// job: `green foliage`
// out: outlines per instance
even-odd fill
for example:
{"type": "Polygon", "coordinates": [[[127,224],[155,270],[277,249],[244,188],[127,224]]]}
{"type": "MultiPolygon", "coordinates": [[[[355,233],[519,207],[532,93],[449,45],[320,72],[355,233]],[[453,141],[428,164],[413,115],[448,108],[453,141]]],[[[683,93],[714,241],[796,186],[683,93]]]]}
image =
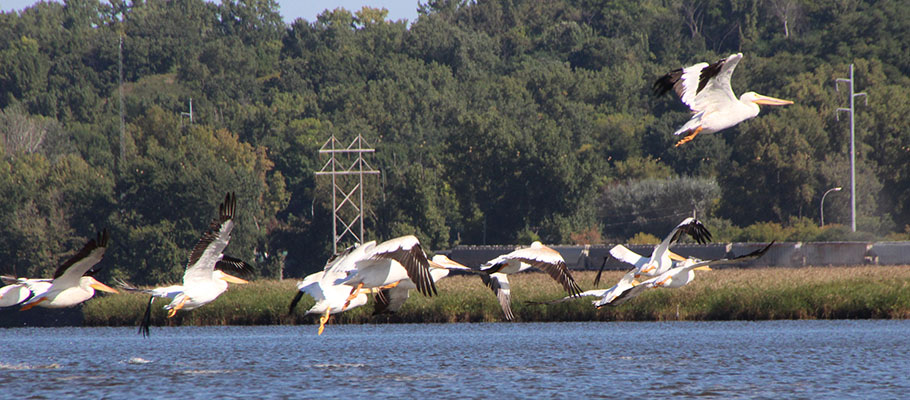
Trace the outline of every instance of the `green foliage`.
{"type": "Polygon", "coordinates": [[[44,275],[98,229],[110,227],[115,245],[106,258],[106,274],[140,283],[179,280],[186,255],[227,191],[236,191],[242,204],[229,253],[257,263],[262,276],[302,275],[322,266],[331,248],[331,185],[313,174],[327,162],[316,152],[331,134],[348,141],[360,134],[377,150],[367,161],[384,174],[363,184],[368,238],[416,234],[431,251],[456,245],[539,240],[567,243],[625,239],[639,232],[660,236],[694,209],[720,240],[874,240],[910,224],[910,54],[905,43],[910,27],[908,8],[895,1],[826,1],[766,2],[587,0],[429,1],[415,22],[389,21],[383,9],[335,10],[285,26],[275,0],[111,2],[39,2],[20,13],[0,13],[0,132],[2,136],[0,253],[12,261],[9,273],[44,275]],[[687,119],[687,109],[671,96],[650,96],[652,81],[672,69],[741,51],[747,54],[731,81],[736,94],[750,90],[796,101],[796,105],[763,109],[759,117],[676,149],[672,132],[687,119]],[[833,91],[833,81],[846,75],[849,63],[856,65],[857,89],[868,92],[869,107],[858,105],[856,146],[858,233],[848,230],[850,199],[845,190],[826,197],[824,228],[815,229],[821,194],[832,187],[849,185],[847,123],[834,110],[847,104],[845,96],[833,91]],[[124,140],[121,144],[120,64],[122,60],[124,140]],[[192,98],[193,122],[186,116],[192,98]]]}

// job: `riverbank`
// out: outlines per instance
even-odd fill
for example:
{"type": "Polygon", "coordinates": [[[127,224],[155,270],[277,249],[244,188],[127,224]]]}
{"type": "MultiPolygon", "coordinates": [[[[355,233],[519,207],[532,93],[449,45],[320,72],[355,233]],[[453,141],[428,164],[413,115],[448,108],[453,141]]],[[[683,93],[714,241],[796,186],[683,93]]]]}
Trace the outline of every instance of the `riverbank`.
{"type": "MultiPolygon", "coordinates": [[[[598,321],[723,320],[910,318],[910,266],[862,266],[858,267],[831,267],[728,269],[700,272],[690,285],[679,289],[653,289],[621,306],[595,309],[588,298],[554,305],[527,304],[528,301],[543,301],[564,297],[561,287],[545,274],[531,273],[510,277],[512,292],[512,308],[517,321],[598,321]]],[[[271,281],[265,280],[243,285],[234,285],[214,302],[196,310],[180,313],[169,321],[165,316],[163,300],[156,301],[153,310],[153,325],[256,325],[313,323],[317,317],[303,314],[315,301],[305,295],[294,313],[288,316],[288,306],[296,291],[296,280],[271,281]]],[[[353,309],[333,317],[333,323],[440,322],[485,322],[502,321],[502,313],[492,292],[482,284],[478,276],[454,276],[438,282],[438,296],[431,298],[412,292],[411,297],[397,314],[372,316],[372,305],[353,309]]],[[[133,294],[99,296],[83,306],[83,323],[87,326],[136,326],[145,309],[148,296],[133,294]]],[[[572,272],[583,289],[591,289],[595,271],[572,272]]],[[[608,287],[621,277],[622,271],[604,272],[601,287],[608,287]]]]}

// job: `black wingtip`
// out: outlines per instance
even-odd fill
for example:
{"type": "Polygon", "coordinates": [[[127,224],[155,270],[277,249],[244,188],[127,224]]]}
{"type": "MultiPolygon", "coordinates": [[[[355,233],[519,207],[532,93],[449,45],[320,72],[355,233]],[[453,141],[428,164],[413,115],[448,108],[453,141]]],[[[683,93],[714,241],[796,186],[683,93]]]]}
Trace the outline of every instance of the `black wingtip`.
{"type": "Polygon", "coordinates": [[[301,299],[303,295],[303,291],[298,291],[289,306],[288,311],[288,316],[292,315],[295,308],[301,299]]]}
{"type": "Polygon", "coordinates": [[[656,80],[652,86],[653,94],[658,97],[664,95],[672,90],[678,82],[682,75],[682,69],[678,69],[668,73],[656,80]]]}
{"type": "Polygon", "coordinates": [[[150,296],[150,298],[141,323],[139,328],[139,332],[144,338],[148,338],[150,335],[150,330],[151,308],[155,298],[154,296],[150,296]]]}
{"type": "Polygon", "coordinates": [[[601,266],[598,272],[595,276],[593,284],[595,288],[599,285],[602,274],[605,268],[605,266],[609,256],[604,256],[604,258],[601,266]]]}

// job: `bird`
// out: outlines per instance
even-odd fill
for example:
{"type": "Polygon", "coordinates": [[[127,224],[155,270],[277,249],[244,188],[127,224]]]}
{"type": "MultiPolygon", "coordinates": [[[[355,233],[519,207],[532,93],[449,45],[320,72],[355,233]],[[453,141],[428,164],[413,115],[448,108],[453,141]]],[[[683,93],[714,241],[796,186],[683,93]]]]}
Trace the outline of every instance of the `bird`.
{"type": "MultiPolygon", "coordinates": [[[[678,241],[682,236],[687,234],[698,243],[703,244],[711,240],[711,235],[702,222],[693,217],[688,217],[678,224],[653,250],[650,257],[646,258],[630,250],[622,245],[617,245],[610,249],[610,254],[619,260],[633,265],[633,278],[638,278],[642,275],[650,277],[657,276],[672,268],[672,260],[681,261],[686,259],[668,250],[670,246],[678,241]]],[[[604,263],[595,277],[594,284],[598,284],[605,265],[604,263]]]]}
{"type": "Polygon", "coordinates": [[[155,298],[169,298],[173,300],[163,308],[169,311],[167,317],[172,318],[179,310],[193,310],[213,301],[228,288],[228,283],[244,284],[249,282],[224,272],[226,270],[240,274],[246,274],[253,270],[251,266],[242,260],[224,255],[223,251],[228,244],[233,227],[236,208],[236,197],[234,193],[228,193],[219,207],[219,216],[211,222],[208,230],[204,233],[190,252],[182,285],[174,285],[149,289],[139,289],[122,282],[120,286],[125,290],[149,294],[150,296],[139,331],[145,337],[149,336],[151,308],[155,298]]]}
{"type": "Polygon", "coordinates": [[[689,257],[679,261],[673,260],[674,267],[657,276],[639,283],[634,276],[634,270],[627,272],[616,285],[608,289],[589,290],[578,296],[569,296],[545,303],[549,304],[569,301],[581,297],[589,296],[600,297],[592,303],[598,309],[604,306],[618,306],[640,295],[644,290],[654,288],[677,288],[685,286],[694,280],[694,271],[711,271],[710,265],[741,263],[757,259],[766,253],[775,242],[773,241],[763,248],[744,255],[721,259],[705,260],[689,257]]]}
{"type": "Polygon", "coordinates": [[[15,306],[26,301],[36,294],[40,294],[46,291],[51,286],[53,279],[34,279],[18,278],[10,276],[2,276],[0,278],[6,286],[0,287],[0,308],[15,306]]]}
{"type": "Polygon", "coordinates": [[[794,104],[789,100],[784,100],[758,94],[754,92],[746,92],[737,99],[732,90],[730,80],[734,69],[743,57],[743,53],[735,53],[710,65],[704,62],[672,71],[661,77],[653,84],[654,93],[659,96],[673,90],[691,110],[693,115],[689,121],[676,131],[674,135],[686,135],[674,145],[679,146],[694,139],[700,133],[714,133],[734,126],[745,120],[756,117],[759,113],[759,105],[772,105],[776,106],[794,104]]]}
{"type": "Polygon", "coordinates": [[[341,283],[347,276],[348,272],[355,268],[356,262],[369,256],[369,252],[376,244],[375,240],[359,245],[351,246],[328,260],[323,270],[309,275],[297,284],[298,291],[292,301],[288,310],[290,315],[304,294],[309,294],[316,302],[305,314],[316,314],[320,316],[317,335],[321,335],[331,314],[337,314],[347,309],[354,308],[367,304],[368,300],[366,293],[359,292],[349,300],[349,295],[355,290],[354,286],[341,283]]]}
{"type": "MultiPolygon", "coordinates": [[[[430,267],[429,260],[421,247],[418,239],[412,235],[406,235],[383,242],[370,248],[363,258],[356,260],[354,268],[348,272],[348,277],[337,283],[353,286],[348,301],[354,299],[363,288],[381,290],[395,287],[404,280],[408,279],[415,284],[417,291],[426,296],[432,296],[437,293],[435,284],[430,273],[430,267]]],[[[347,308],[346,304],[343,309],[347,308]]]]}
{"type": "MultiPolygon", "coordinates": [[[[398,283],[395,287],[379,290],[376,294],[373,314],[394,313],[398,311],[408,298],[411,290],[416,289],[416,285],[409,279],[405,279],[398,283]]],[[[430,267],[429,271],[434,283],[450,275],[451,271],[459,271],[469,273],[475,273],[477,272],[468,267],[456,262],[441,254],[437,254],[433,258],[429,260],[430,267]]]]}
{"type": "Polygon", "coordinates": [[[658,288],[680,288],[692,282],[695,276],[695,271],[711,271],[711,265],[741,263],[759,258],[766,253],[775,242],[772,242],[760,249],[744,255],[728,258],[705,260],[690,257],[675,263],[674,267],[657,276],[634,285],[612,299],[605,297],[593,303],[598,308],[607,305],[619,305],[637,296],[647,289],[658,288]]]}
{"type": "Polygon", "coordinates": [[[27,279],[23,282],[34,295],[22,304],[20,310],[24,311],[37,306],[49,308],[62,308],[75,306],[93,297],[96,289],[112,293],[118,293],[118,291],[96,280],[92,275],[99,270],[93,268],[102,258],[108,246],[109,236],[107,229],[104,229],[86,243],[80,251],[58,267],[49,286],[42,290],[45,285],[30,285],[27,279]]]}
{"type": "Polygon", "coordinates": [[[505,319],[511,321],[514,317],[511,308],[511,296],[508,275],[524,271],[534,267],[545,272],[562,285],[565,290],[572,296],[580,295],[582,291],[570,273],[564,260],[558,252],[544,245],[539,241],[534,241],[530,247],[515,250],[507,254],[501,255],[481,265],[480,271],[483,281],[496,295],[504,314],[505,319]]]}

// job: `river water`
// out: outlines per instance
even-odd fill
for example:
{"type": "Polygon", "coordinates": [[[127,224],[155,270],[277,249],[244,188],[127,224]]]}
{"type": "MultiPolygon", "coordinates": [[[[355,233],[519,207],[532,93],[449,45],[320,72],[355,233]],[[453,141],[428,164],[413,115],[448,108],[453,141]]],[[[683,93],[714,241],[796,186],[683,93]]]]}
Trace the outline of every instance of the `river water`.
{"type": "Polygon", "coordinates": [[[330,325],[322,336],[315,336],[316,326],[206,327],[153,327],[150,339],[141,338],[134,328],[0,328],[0,398],[349,398],[353,396],[417,398],[590,398],[641,397],[776,398],[905,398],[910,392],[910,321],[863,320],[847,321],[530,323],[330,325]]]}

